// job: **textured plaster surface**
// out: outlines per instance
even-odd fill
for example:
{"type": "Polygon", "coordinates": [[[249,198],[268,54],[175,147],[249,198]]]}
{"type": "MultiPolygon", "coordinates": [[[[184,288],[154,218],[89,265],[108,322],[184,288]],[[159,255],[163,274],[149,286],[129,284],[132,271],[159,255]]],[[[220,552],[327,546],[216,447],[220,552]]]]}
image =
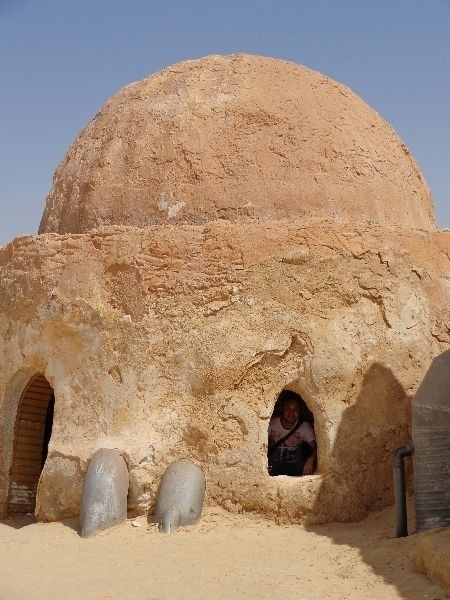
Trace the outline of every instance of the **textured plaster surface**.
{"type": "Polygon", "coordinates": [[[242,220],[318,217],[340,221],[367,221],[428,229],[436,228],[430,192],[409,150],[389,125],[347,87],[320,74],[290,62],[261,57],[240,54],[229,56],[212,56],[175,65],[139,82],[128,85],[109,100],[74,142],[56,172],[39,232],[80,233],[105,225],[198,224],[217,219],[242,220]]]}
{"type": "Polygon", "coordinates": [[[90,457],[99,448],[115,448],[124,456],[130,472],[129,514],[153,510],[159,482],[167,465],[177,458],[189,458],[205,470],[208,502],[235,511],[255,511],[281,522],[359,518],[392,502],[392,454],[396,447],[410,442],[410,401],[433,357],[449,346],[449,264],[450,232],[428,232],[391,227],[340,224],[315,220],[293,222],[273,221],[239,224],[219,220],[200,226],[113,227],[77,235],[50,234],[18,238],[0,251],[0,438],[4,440],[0,455],[0,506],[4,511],[19,393],[32,373],[43,372],[56,392],[55,415],[49,454],[40,481],[37,502],[39,519],[52,520],[78,513],[83,477],[90,457]],[[266,468],[267,426],[277,395],[286,386],[301,393],[314,413],[319,452],[318,474],[300,479],[268,476],[266,468]]]}

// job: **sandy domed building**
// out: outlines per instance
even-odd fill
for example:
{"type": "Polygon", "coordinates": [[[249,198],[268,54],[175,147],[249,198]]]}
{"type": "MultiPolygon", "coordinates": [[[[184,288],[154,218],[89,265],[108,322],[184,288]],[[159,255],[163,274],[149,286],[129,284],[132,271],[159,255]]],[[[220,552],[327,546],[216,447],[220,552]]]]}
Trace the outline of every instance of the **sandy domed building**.
{"type": "Polygon", "coordinates": [[[129,514],[151,511],[163,471],[175,458],[188,457],[202,467],[206,475],[208,502],[235,511],[255,511],[282,522],[359,518],[392,502],[392,452],[410,439],[410,406],[412,397],[433,357],[449,347],[449,290],[450,232],[437,230],[429,190],[410,153],[389,125],[345,86],[296,64],[265,58],[234,54],[181,63],[125,88],[109,100],[73,144],[55,174],[38,235],[18,238],[0,250],[0,514],[35,510],[39,519],[52,520],[78,514],[83,479],[89,459],[98,448],[117,448],[123,455],[130,471],[129,514]],[[270,477],[267,471],[267,426],[280,393],[287,389],[300,393],[313,415],[318,447],[317,472],[304,478],[270,477]]]}

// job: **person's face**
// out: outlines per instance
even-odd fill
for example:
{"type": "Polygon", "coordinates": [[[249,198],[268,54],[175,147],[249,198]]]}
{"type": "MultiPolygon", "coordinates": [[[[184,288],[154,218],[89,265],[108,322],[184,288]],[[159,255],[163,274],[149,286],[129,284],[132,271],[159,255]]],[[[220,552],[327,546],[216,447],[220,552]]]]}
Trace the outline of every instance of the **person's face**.
{"type": "Polygon", "coordinates": [[[282,409],[282,418],[285,424],[291,425],[293,426],[297,421],[299,417],[300,413],[300,408],[298,402],[289,400],[284,403],[282,409]]]}

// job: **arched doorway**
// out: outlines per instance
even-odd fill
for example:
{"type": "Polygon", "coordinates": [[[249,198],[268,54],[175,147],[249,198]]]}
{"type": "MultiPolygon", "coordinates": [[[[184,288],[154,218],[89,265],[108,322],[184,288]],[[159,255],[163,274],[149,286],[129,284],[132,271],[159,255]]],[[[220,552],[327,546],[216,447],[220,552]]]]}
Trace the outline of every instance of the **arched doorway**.
{"type": "Polygon", "coordinates": [[[271,476],[283,475],[298,476],[315,474],[317,470],[317,444],[314,426],[314,416],[304,400],[299,394],[288,389],[283,389],[276,401],[268,429],[268,471],[271,476]]]}
{"type": "Polygon", "coordinates": [[[21,514],[34,513],[38,481],[47,456],[49,442],[53,423],[54,397],[53,389],[41,373],[32,377],[23,391],[18,408],[15,426],[13,454],[9,480],[9,488],[7,508],[7,514],[21,514]]]}

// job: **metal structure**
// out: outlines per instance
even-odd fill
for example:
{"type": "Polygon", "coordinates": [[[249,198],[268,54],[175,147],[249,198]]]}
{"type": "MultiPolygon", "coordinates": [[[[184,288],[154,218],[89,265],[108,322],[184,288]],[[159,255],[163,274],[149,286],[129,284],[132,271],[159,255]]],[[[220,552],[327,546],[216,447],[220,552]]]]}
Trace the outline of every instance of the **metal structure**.
{"type": "Polygon", "coordinates": [[[416,521],[416,531],[420,532],[432,528],[450,526],[450,349],[434,359],[413,400],[412,407],[412,430],[414,450],[414,486],[416,521]]]}

